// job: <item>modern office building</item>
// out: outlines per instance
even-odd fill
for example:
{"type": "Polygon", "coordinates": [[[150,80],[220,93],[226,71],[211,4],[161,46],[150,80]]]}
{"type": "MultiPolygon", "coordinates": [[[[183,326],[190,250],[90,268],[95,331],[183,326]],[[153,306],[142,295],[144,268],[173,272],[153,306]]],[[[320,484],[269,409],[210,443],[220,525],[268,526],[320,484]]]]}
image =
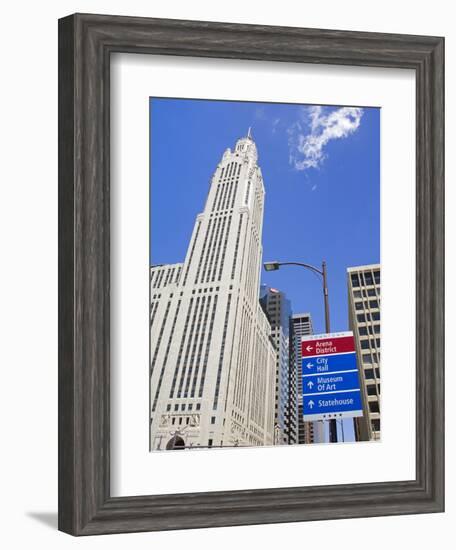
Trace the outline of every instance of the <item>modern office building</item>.
{"type": "Polygon", "coordinates": [[[360,441],[376,440],[380,439],[380,303],[380,264],[347,268],[348,282],[349,318],[350,328],[353,332],[355,337],[357,357],[360,372],[363,403],[363,417],[354,419],[356,439],[360,441]]]}
{"type": "Polygon", "coordinates": [[[302,365],[301,342],[302,336],[313,335],[313,327],[310,313],[292,314],[290,328],[293,345],[289,347],[291,356],[290,362],[295,365],[295,369],[297,381],[298,422],[298,438],[297,443],[306,444],[320,442],[324,442],[324,431],[323,422],[303,422],[303,415],[302,375],[302,365]]]}
{"type": "Polygon", "coordinates": [[[297,380],[295,364],[290,362],[290,328],[291,306],[284,293],[274,288],[262,284],[260,294],[260,303],[268,318],[271,328],[271,335],[275,348],[276,358],[275,381],[275,444],[293,444],[297,442],[297,421],[298,417],[297,402],[297,380]]]}
{"type": "Polygon", "coordinates": [[[255,144],[249,132],[247,136],[238,140],[233,151],[225,151],[211,179],[204,209],[196,218],[184,263],[150,267],[151,308],[150,313],[150,450],[177,448],[274,444],[275,373],[276,355],[271,339],[270,325],[259,303],[259,290],[262,255],[262,229],[265,192],[255,144]]]}

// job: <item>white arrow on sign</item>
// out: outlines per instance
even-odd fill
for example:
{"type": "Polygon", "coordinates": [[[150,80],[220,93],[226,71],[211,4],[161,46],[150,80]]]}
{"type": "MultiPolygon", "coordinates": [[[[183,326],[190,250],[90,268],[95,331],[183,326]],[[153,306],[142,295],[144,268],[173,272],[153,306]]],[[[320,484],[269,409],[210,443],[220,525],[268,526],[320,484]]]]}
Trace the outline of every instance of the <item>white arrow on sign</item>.
{"type": "Polygon", "coordinates": [[[309,370],[310,369],[314,366],[313,364],[309,362],[309,363],[306,364],[306,366],[309,370]]]}
{"type": "Polygon", "coordinates": [[[306,349],[308,352],[312,350],[314,348],[311,346],[309,344],[306,348],[306,349]]]}
{"type": "Polygon", "coordinates": [[[310,409],[312,409],[314,405],[314,404],[313,400],[310,400],[308,404],[309,404],[310,409]]]}
{"type": "Polygon", "coordinates": [[[314,383],[311,381],[310,380],[307,384],[307,386],[311,389],[313,387],[314,383]]]}

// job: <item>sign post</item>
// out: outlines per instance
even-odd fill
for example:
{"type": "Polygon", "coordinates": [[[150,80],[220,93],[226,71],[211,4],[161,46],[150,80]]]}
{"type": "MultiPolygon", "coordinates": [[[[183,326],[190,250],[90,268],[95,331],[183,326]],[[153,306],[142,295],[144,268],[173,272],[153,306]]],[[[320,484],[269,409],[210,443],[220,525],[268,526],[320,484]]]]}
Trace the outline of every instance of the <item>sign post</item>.
{"type": "Polygon", "coordinates": [[[355,343],[352,332],[341,332],[302,337],[301,343],[302,351],[303,421],[330,420],[358,417],[363,415],[359,377],[356,359],[355,343]]]}

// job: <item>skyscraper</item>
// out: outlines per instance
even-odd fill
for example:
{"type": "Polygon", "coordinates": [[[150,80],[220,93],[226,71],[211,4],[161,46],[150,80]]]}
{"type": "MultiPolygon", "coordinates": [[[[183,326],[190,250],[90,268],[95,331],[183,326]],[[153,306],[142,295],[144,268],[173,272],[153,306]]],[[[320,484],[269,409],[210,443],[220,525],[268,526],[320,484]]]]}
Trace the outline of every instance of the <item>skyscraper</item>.
{"type": "Polygon", "coordinates": [[[380,264],[347,268],[348,284],[349,312],[349,323],[355,337],[357,356],[359,367],[364,416],[354,419],[356,439],[363,441],[380,439],[380,287],[380,264]]]}
{"type": "Polygon", "coordinates": [[[275,350],[270,338],[270,325],[259,303],[259,287],[262,253],[262,229],[265,192],[255,144],[249,131],[248,135],[237,141],[234,151],[226,149],[212,177],[203,212],[197,216],[185,259],[182,264],[154,266],[150,269],[151,308],[150,393],[150,450],[201,446],[268,445],[274,441],[275,368],[275,350]]]}
{"type": "Polygon", "coordinates": [[[295,370],[297,378],[298,425],[298,438],[297,442],[301,444],[308,443],[322,442],[324,437],[322,422],[303,422],[302,373],[301,337],[313,334],[313,327],[310,313],[300,313],[298,314],[293,314],[291,320],[291,332],[293,345],[289,347],[292,357],[290,361],[295,364],[295,370]]]}
{"type": "Polygon", "coordinates": [[[284,293],[274,288],[262,284],[260,295],[260,302],[268,318],[271,328],[271,336],[275,347],[276,359],[275,386],[275,444],[293,444],[297,442],[297,377],[294,363],[290,363],[290,328],[291,306],[284,293]]]}

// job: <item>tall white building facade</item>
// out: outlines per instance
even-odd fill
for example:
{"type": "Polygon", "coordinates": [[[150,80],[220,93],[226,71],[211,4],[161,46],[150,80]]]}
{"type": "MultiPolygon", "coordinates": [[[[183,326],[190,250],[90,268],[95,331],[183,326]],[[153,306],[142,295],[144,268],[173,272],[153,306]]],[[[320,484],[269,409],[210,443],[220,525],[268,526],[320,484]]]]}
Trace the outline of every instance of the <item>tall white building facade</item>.
{"type": "Polygon", "coordinates": [[[259,303],[259,290],[262,255],[262,229],[265,192],[256,147],[249,130],[248,136],[237,141],[234,151],[226,150],[212,177],[204,210],[197,216],[184,263],[156,266],[150,268],[151,307],[150,312],[150,449],[154,450],[200,447],[255,445],[272,445],[274,439],[275,355],[269,323],[259,303]]]}

